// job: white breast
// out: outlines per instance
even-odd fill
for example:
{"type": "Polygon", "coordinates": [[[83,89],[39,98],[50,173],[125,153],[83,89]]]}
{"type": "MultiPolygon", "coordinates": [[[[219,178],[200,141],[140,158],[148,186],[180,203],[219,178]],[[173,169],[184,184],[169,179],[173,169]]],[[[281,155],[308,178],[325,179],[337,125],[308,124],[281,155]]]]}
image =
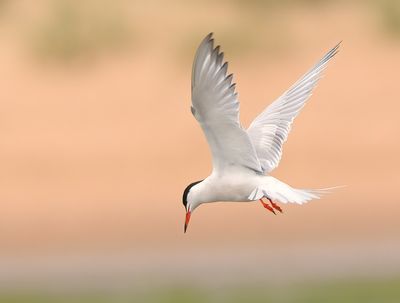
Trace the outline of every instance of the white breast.
{"type": "Polygon", "coordinates": [[[202,182],[192,188],[189,194],[188,198],[196,204],[199,203],[204,203],[220,201],[228,201],[247,202],[250,194],[260,183],[263,177],[250,170],[244,169],[231,171],[229,173],[219,174],[213,173],[202,182]]]}

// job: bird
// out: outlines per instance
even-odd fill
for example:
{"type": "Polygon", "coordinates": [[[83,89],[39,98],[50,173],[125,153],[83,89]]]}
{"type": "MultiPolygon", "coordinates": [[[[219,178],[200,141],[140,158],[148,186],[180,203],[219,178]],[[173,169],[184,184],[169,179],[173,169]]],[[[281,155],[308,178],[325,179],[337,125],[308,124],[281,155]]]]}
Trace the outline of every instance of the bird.
{"type": "Polygon", "coordinates": [[[319,199],[324,193],[329,193],[332,188],[316,189],[297,189],[269,175],[278,165],[282,156],[283,145],[286,141],[294,120],[308,100],[322,75],[329,61],[337,54],[341,42],[326,53],[313,67],[255,118],[247,129],[242,126],[239,119],[239,102],[232,74],[228,74],[228,62],[224,61],[224,55],[219,46],[214,47],[213,33],[209,33],[201,42],[196,52],[192,68],[191,85],[191,112],[202,128],[210,149],[212,158],[212,171],[210,175],[202,180],[190,183],[184,190],[182,199],[186,212],[184,227],[185,234],[193,211],[201,204],[215,202],[245,202],[260,201],[265,209],[275,214],[284,212],[278,203],[288,203],[303,204],[313,199],[319,199]]]}

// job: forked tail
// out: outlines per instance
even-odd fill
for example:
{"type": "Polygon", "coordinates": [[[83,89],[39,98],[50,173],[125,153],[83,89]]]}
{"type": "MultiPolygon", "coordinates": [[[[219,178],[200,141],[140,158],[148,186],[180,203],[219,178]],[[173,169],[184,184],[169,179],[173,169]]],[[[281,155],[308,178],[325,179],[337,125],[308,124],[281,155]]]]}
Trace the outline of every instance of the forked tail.
{"type": "Polygon", "coordinates": [[[320,199],[324,195],[330,193],[335,189],[342,187],[342,186],[326,188],[322,189],[296,189],[282,182],[277,179],[270,176],[267,176],[262,179],[266,179],[264,183],[253,190],[249,197],[249,200],[258,200],[264,197],[269,199],[273,201],[284,203],[290,203],[303,204],[313,199],[320,199]]]}

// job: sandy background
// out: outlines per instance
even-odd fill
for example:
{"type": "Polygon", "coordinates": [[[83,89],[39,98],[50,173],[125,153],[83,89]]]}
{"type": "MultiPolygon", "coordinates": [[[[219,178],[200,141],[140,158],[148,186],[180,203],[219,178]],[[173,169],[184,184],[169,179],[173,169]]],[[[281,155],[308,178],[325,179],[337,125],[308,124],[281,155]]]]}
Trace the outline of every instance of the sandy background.
{"type": "MultiPolygon", "coordinates": [[[[400,40],[396,25],[385,24],[386,4],[378,3],[308,1],[282,4],[234,1],[222,3],[173,1],[167,5],[153,0],[141,5],[124,1],[108,2],[40,1],[36,3],[3,1],[0,6],[0,244],[0,263],[6,268],[0,276],[4,281],[13,275],[15,284],[49,268],[49,281],[56,272],[63,277],[63,268],[75,268],[77,272],[94,268],[99,272],[119,271],[119,267],[135,269],[142,264],[142,271],[167,276],[172,272],[182,278],[186,262],[195,276],[199,268],[195,260],[200,258],[205,273],[235,266],[240,270],[268,264],[264,257],[284,262],[299,254],[298,265],[293,271],[301,280],[302,266],[310,273],[323,272],[330,276],[335,268],[334,264],[348,264],[349,271],[358,272],[400,274],[399,163],[400,142],[399,101],[400,40]],[[202,132],[190,113],[190,76],[192,59],[198,43],[210,30],[215,33],[216,43],[221,45],[235,77],[241,103],[241,120],[246,127],[258,113],[275,99],[339,41],[343,40],[339,54],[331,63],[310,101],[297,119],[285,145],[283,159],[272,175],[296,187],[348,186],[321,200],[302,206],[284,205],[284,215],[274,216],[257,204],[217,204],[199,208],[193,216],[187,235],[183,233],[184,210],[181,200],[182,191],[190,182],[204,178],[211,170],[210,155],[202,132]]],[[[280,272],[279,261],[270,274],[280,272]]]]}

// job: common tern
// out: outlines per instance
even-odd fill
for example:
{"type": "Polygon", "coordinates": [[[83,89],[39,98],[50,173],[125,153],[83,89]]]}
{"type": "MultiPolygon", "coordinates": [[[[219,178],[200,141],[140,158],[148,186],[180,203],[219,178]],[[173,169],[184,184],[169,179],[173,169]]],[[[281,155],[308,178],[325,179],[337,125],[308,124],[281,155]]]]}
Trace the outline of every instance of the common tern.
{"type": "Polygon", "coordinates": [[[247,130],[241,126],[239,119],[239,101],[232,78],[232,74],[227,75],[228,63],[223,61],[223,54],[220,50],[220,46],[214,47],[214,40],[211,33],[203,39],[197,50],[194,60],[192,71],[192,82],[191,86],[192,98],[191,112],[201,126],[211,151],[213,168],[211,174],[203,180],[194,182],[188,185],[183,193],[183,201],[186,211],[184,230],[186,232],[192,212],[201,204],[222,201],[247,202],[252,201],[260,201],[265,208],[274,213],[283,211],[277,203],[291,203],[302,204],[314,199],[319,199],[322,194],[327,193],[329,189],[297,189],[269,175],[279,164],[282,154],[283,144],[287,139],[293,121],[311,95],[328,63],[338,51],[340,43],[328,52],[305,74],[293,85],[256,117],[247,130]]]}

